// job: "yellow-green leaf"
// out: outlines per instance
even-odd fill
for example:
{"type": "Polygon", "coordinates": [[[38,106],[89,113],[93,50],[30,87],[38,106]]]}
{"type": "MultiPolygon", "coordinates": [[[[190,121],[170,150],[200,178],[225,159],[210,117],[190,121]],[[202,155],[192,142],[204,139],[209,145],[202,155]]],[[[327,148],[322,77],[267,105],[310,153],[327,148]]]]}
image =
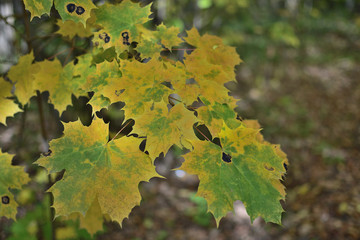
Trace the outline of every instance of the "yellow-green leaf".
{"type": "Polygon", "coordinates": [[[122,101],[126,103],[124,110],[128,117],[135,118],[139,117],[145,110],[145,106],[149,103],[155,102],[159,102],[165,98],[165,100],[172,91],[172,90],[164,85],[163,82],[170,82],[174,73],[168,70],[162,62],[156,59],[153,59],[147,63],[143,63],[136,61],[125,61],[121,67],[122,77],[108,78],[108,84],[101,89],[101,93],[112,102],[122,101]]]}
{"type": "Polygon", "coordinates": [[[63,215],[68,215],[74,212],[79,212],[84,215],[89,209],[94,200],[98,200],[103,214],[107,214],[114,220],[121,224],[122,220],[128,216],[132,208],[139,204],[141,199],[138,186],[141,181],[148,181],[153,177],[159,176],[156,172],[150,158],[144,153],[139,150],[139,146],[142,140],[134,137],[125,137],[108,143],[108,126],[100,120],[94,120],[90,127],[85,127],[79,122],[65,124],[64,137],[50,141],[50,147],[52,154],[48,157],[41,157],[36,163],[46,168],[50,172],[58,172],[65,169],[65,173],[63,179],[56,183],[49,189],[54,195],[54,207],[56,212],[56,216],[63,215]]]}
{"type": "Polygon", "coordinates": [[[12,87],[11,83],[10,83],[6,81],[2,78],[0,76],[0,123],[4,123],[5,125],[6,117],[14,115],[14,113],[18,112],[20,110],[17,104],[15,104],[13,100],[7,98],[12,96],[11,91],[12,87]]]}
{"type": "Polygon", "coordinates": [[[181,169],[191,174],[196,174],[200,181],[197,195],[206,199],[208,205],[208,209],[215,217],[217,224],[230,211],[232,211],[234,201],[239,200],[243,202],[250,217],[251,221],[260,216],[266,221],[268,221],[280,224],[283,210],[279,201],[285,197],[284,186],[279,182],[285,171],[283,164],[287,162],[286,157],[276,145],[272,145],[262,141],[259,137],[259,130],[247,127],[243,125],[235,129],[230,129],[225,124],[219,135],[222,147],[208,141],[197,141],[194,145],[194,151],[184,156],[185,161],[181,169]]]}
{"type": "Polygon", "coordinates": [[[80,22],[76,23],[74,21],[70,20],[68,20],[64,22],[62,20],[58,20],[56,24],[58,25],[59,29],[56,33],[60,34],[65,37],[67,37],[71,39],[75,37],[76,35],[80,37],[89,37],[93,34],[89,26],[86,26],[86,27],[81,23],[80,22]]]}
{"type": "Polygon", "coordinates": [[[196,28],[193,28],[186,33],[189,35],[185,38],[186,42],[197,48],[195,50],[185,57],[184,63],[187,69],[193,76],[202,88],[202,80],[210,80],[222,85],[227,82],[235,80],[235,76],[234,67],[242,61],[236,52],[235,48],[224,45],[221,38],[206,34],[201,37],[196,28]]]}
{"type": "Polygon", "coordinates": [[[139,118],[135,118],[134,132],[142,136],[147,136],[146,149],[153,160],[162,152],[166,154],[170,147],[175,144],[181,146],[181,140],[194,140],[196,137],[193,131],[193,125],[198,121],[193,112],[185,108],[184,104],[178,104],[176,105],[168,111],[167,105],[163,102],[155,103],[153,110],[145,113],[139,118]]]}
{"type": "Polygon", "coordinates": [[[38,72],[38,68],[31,63],[35,60],[34,59],[32,51],[31,53],[22,56],[19,60],[18,64],[12,67],[8,73],[8,77],[15,83],[15,94],[18,98],[19,102],[23,104],[23,105],[27,103],[32,96],[35,95],[36,86],[33,75],[38,72]]]}
{"type": "Polygon", "coordinates": [[[35,17],[40,17],[44,14],[49,14],[51,8],[53,4],[53,0],[24,0],[25,9],[29,10],[31,14],[31,20],[35,17]]]}
{"type": "Polygon", "coordinates": [[[197,110],[198,114],[198,118],[206,125],[212,134],[214,136],[218,136],[218,134],[223,126],[223,122],[225,122],[228,127],[233,129],[237,127],[241,124],[239,120],[236,119],[236,114],[234,110],[227,104],[221,104],[217,102],[214,103],[216,104],[211,105],[203,106],[198,109],[197,110]]]}
{"type": "Polygon", "coordinates": [[[16,219],[17,208],[18,204],[16,202],[14,196],[10,191],[10,189],[21,189],[23,184],[27,184],[30,180],[29,176],[24,172],[24,168],[19,166],[15,166],[11,165],[11,163],[13,156],[6,153],[0,153],[0,217],[4,216],[8,218],[16,219]]]}
{"type": "Polygon", "coordinates": [[[85,27],[86,25],[86,21],[90,18],[90,14],[92,9],[96,8],[96,7],[92,2],[91,0],[54,0],[54,4],[56,9],[59,13],[63,21],[71,20],[75,22],[76,23],[81,22],[85,27]]]}
{"type": "Polygon", "coordinates": [[[96,45],[105,49],[110,47],[115,46],[117,52],[120,53],[127,49],[132,41],[140,42],[141,31],[138,26],[140,26],[149,20],[148,16],[150,15],[150,5],[140,8],[137,3],[133,3],[129,0],[125,0],[119,4],[115,5],[105,4],[94,11],[96,23],[103,28],[96,33],[93,41],[96,45]]]}

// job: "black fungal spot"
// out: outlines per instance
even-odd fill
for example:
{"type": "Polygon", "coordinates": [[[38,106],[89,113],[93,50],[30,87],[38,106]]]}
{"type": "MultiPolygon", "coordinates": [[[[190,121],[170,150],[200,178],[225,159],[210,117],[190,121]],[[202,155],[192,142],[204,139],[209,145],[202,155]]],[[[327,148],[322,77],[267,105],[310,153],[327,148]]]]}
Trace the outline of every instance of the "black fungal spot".
{"type": "Polygon", "coordinates": [[[104,40],[105,43],[108,43],[110,41],[110,37],[108,36],[106,36],[104,40]]]}
{"type": "Polygon", "coordinates": [[[3,204],[9,204],[10,202],[10,198],[7,196],[3,196],[1,199],[3,204]]]}
{"type": "Polygon", "coordinates": [[[76,5],[72,3],[71,3],[66,6],[67,10],[69,13],[73,13],[75,11],[76,7],[76,5]]]}
{"type": "Polygon", "coordinates": [[[47,157],[51,155],[52,151],[52,150],[49,149],[48,152],[42,153],[43,156],[47,157]]]}
{"type": "Polygon", "coordinates": [[[122,35],[123,38],[128,39],[129,38],[128,33],[129,32],[123,32],[122,35]]]}
{"type": "Polygon", "coordinates": [[[129,47],[130,43],[129,40],[129,36],[128,32],[123,32],[122,35],[123,39],[123,43],[124,45],[128,45],[129,47]]]}
{"type": "Polygon", "coordinates": [[[74,65],[78,64],[78,60],[79,61],[76,57],[73,63],[74,65]]]}
{"type": "Polygon", "coordinates": [[[227,163],[228,163],[232,162],[231,157],[230,155],[223,152],[222,155],[222,160],[227,163]]]}
{"type": "Polygon", "coordinates": [[[76,8],[76,12],[78,15],[82,15],[85,11],[85,9],[83,7],[79,6],[76,8]]]}

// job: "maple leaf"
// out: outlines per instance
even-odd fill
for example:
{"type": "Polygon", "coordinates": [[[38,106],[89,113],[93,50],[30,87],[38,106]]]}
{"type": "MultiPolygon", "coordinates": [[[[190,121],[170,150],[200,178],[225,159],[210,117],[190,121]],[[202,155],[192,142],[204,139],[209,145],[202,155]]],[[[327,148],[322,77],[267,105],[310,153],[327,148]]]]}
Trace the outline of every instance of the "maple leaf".
{"type": "Polygon", "coordinates": [[[235,76],[234,67],[242,62],[237,53],[235,48],[224,45],[221,38],[206,34],[201,37],[196,28],[192,28],[190,31],[186,31],[188,35],[185,39],[185,41],[196,48],[195,50],[185,57],[184,63],[188,71],[194,75],[195,80],[200,82],[205,79],[214,81],[222,85],[227,82],[235,80],[235,76]]]}
{"type": "Polygon", "coordinates": [[[103,229],[103,216],[100,205],[98,201],[95,197],[94,201],[88,210],[85,216],[80,215],[79,213],[80,224],[80,228],[86,229],[93,236],[96,232],[104,230],[103,229]]]}
{"type": "Polygon", "coordinates": [[[171,26],[173,27],[168,27],[163,24],[159,24],[161,25],[157,26],[157,31],[154,32],[154,36],[158,39],[159,39],[161,44],[166,48],[171,50],[173,48],[172,47],[180,45],[183,41],[182,39],[178,37],[179,33],[180,33],[180,29],[177,27],[171,26]]]}
{"type": "Polygon", "coordinates": [[[86,22],[90,17],[91,10],[96,8],[96,7],[92,2],[91,0],[54,0],[54,4],[61,17],[62,20],[65,21],[70,20],[76,23],[80,22],[85,26],[86,26],[86,22]]]}
{"type": "Polygon", "coordinates": [[[41,157],[36,163],[46,168],[50,173],[54,172],[58,172],[65,169],[65,173],[63,179],[54,184],[49,190],[54,194],[54,207],[56,212],[56,216],[63,215],[68,215],[73,212],[79,212],[84,215],[89,209],[96,198],[99,203],[103,214],[107,214],[114,220],[121,224],[122,220],[128,216],[132,208],[140,203],[141,197],[138,188],[138,184],[142,181],[148,181],[154,177],[161,177],[156,172],[154,167],[149,157],[138,148],[142,140],[134,137],[124,137],[120,139],[108,142],[108,126],[98,119],[93,121],[89,127],[84,127],[79,121],[71,123],[65,124],[64,137],[50,141],[50,147],[52,154],[48,157],[41,157]]]}
{"type": "Polygon", "coordinates": [[[227,104],[226,103],[222,104],[215,102],[215,104],[211,105],[206,105],[201,107],[197,109],[198,115],[199,120],[203,120],[202,121],[208,128],[212,134],[213,136],[217,136],[218,134],[221,130],[223,126],[223,121],[229,128],[233,129],[237,127],[241,124],[236,118],[236,114],[234,110],[227,104]]]}
{"type": "Polygon", "coordinates": [[[148,30],[145,27],[139,26],[139,30],[140,28],[142,33],[139,43],[135,49],[140,53],[143,58],[155,58],[160,56],[160,53],[163,48],[162,47],[166,48],[171,50],[173,46],[177,46],[182,43],[184,43],[182,39],[178,37],[180,30],[178,27],[167,27],[163,24],[159,24],[161,25],[157,26],[155,31],[148,30]]]}
{"type": "Polygon", "coordinates": [[[135,124],[133,130],[134,133],[147,137],[145,149],[149,152],[150,157],[154,160],[161,152],[166,153],[172,145],[176,144],[182,146],[182,141],[193,140],[197,138],[193,131],[193,126],[198,120],[192,112],[185,108],[184,104],[179,103],[173,107],[169,111],[166,104],[164,102],[154,103],[154,109],[145,113],[139,118],[135,118],[135,124]]]}
{"type": "Polygon", "coordinates": [[[4,216],[8,218],[16,219],[17,207],[18,205],[15,200],[13,194],[8,190],[13,189],[22,189],[22,185],[27,184],[30,180],[29,176],[24,172],[24,168],[19,166],[12,166],[11,163],[13,156],[6,153],[0,153],[0,196],[1,200],[0,205],[0,216],[4,216]]]}
{"type": "Polygon", "coordinates": [[[68,216],[68,217],[63,216],[62,215],[61,220],[65,221],[68,220],[75,220],[75,221],[79,220],[79,228],[84,229],[86,229],[89,234],[93,236],[95,234],[100,231],[103,231],[103,228],[104,218],[97,198],[96,197],[88,210],[84,216],[80,213],[73,213],[68,216]]]}
{"type": "Polygon", "coordinates": [[[57,34],[61,34],[63,36],[71,39],[75,37],[76,35],[80,37],[89,37],[93,35],[92,30],[91,32],[90,26],[87,25],[86,27],[81,23],[75,23],[75,22],[71,20],[63,21],[58,19],[56,23],[56,24],[59,28],[58,31],[56,31],[57,34]]]}
{"type": "Polygon", "coordinates": [[[214,216],[218,225],[222,217],[232,210],[234,201],[239,200],[243,202],[252,221],[260,215],[265,221],[269,221],[280,224],[283,210],[279,200],[284,199],[285,193],[284,186],[279,182],[285,171],[283,164],[287,162],[286,157],[276,145],[272,145],[263,141],[259,136],[259,130],[242,125],[235,129],[230,129],[225,124],[219,135],[222,147],[208,141],[197,141],[193,152],[185,155],[185,161],[180,169],[192,174],[198,175],[200,181],[197,195],[206,199],[208,205],[208,209],[214,216]]]}
{"type": "Polygon", "coordinates": [[[49,14],[51,8],[53,4],[53,0],[24,0],[25,9],[29,10],[31,14],[31,20],[35,17],[40,17],[44,14],[49,14]]]}
{"type": "MultiPolygon", "coordinates": [[[[96,7],[91,0],[54,0],[55,7],[59,13],[63,21],[71,20],[76,23],[81,22],[85,26],[87,21],[90,17],[90,13],[92,9],[96,8],[96,7]]],[[[53,4],[53,0],[24,0],[25,8],[30,11],[31,15],[31,21],[35,17],[40,17],[44,14],[49,14],[53,4]]]]}
{"type": "Polygon", "coordinates": [[[33,52],[31,53],[21,56],[17,64],[18,65],[13,66],[8,73],[8,77],[15,83],[15,94],[21,104],[25,105],[28,101],[35,93],[36,87],[33,75],[39,70],[31,63],[34,61],[33,52]]]}
{"type": "Polygon", "coordinates": [[[191,105],[193,102],[197,101],[199,97],[207,99],[211,103],[220,102],[234,104],[234,98],[229,96],[229,90],[222,85],[218,83],[212,81],[206,80],[202,80],[200,85],[197,81],[194,83],[187,83],[188,79],[192,79],[186,72],[188,78],[177,79],[172,82],[176,95],[177,94],[181,97],[181,101],[187,105],[191,105]]]}
{"type": "Polygon", "coordinates": [[[83,55],[78,58],[79,64],[75,65],[70,63],[63,67],[58,59],[54,59],[53,61],[46,60],[32,64],[34,59],[32,53],[20,57],[18,64],[10,69],[8,76],[11,80],[15,82],[15,94],[23,105],[27,103],[30,98],[35,94],[36,90],[43,91],[49,91],[50,95],[50,99],[60,113],[66,109],[67,105],[71,105],[71,94],[78,96],[85,93],[83,89],[89,75],[93,74],[96,70],[96,67],[91,68],[92,54],[87,54],[83,55]]]}
{"type": "Polygon", "coordinates": [[[36,64],[38,71],[34,76],[34,86],[36,90],[43,91],[49,91],[50,95],[50,99],[52,103],[55,107],[60,113],[64,111],[68,105],[72,105],[71,98],[71,94],[77,96],[82,93],[81,88],[85,83],[86,79],[83,80],[79,78],[75,81],[73,80],[74,70],[74,64],[68,64],[63,68],[59,60],[55,58],[52,62],[47,60],[41,62],[37,62],[36,64]]]}
{"type": "Polygon", "coordinates": [[[7,98],[12,96],[11,91],[12,87],[11,83],[10,83],[6,81],[2,78],[0,76],[0,123],[4,123],[5,124],[7,115],[8,116],[12,116],[13,115],[20,110],[17,104],[16,105],[13,101],[7,98]]]}
{"type": "Polygon", "coordinates": [[[124,0],[121,4],[113,5],[109,4],[105,4],[94,11],[94,14],[96,19],[96,23],[103,28],[95,34],[93,41],[96,45],[105,49],[110,47],[115,46],[116,50],[119,54],[128,48],[131,42],[135,41],[140,43],[140,38],[141,32],[139,27],[150,19],[147,17],[151,14],[150,5],[140,8],[137,3],[133,3],[129,0],[124,0]]]}
{"type": "Polygon", "coordinates": [[[163,62],[156,59],[154,59],[145,64],[137,61],[125,61],[121,67],[122,77],[120,78],[117,77],[108,79],[108,84],[104,86],[100,92],[106,97],[109,98],[112,103],[120,101],[125,102],[124,110],[127,115],[133,117],[139,117],[145,110],[145,106],[152,102],[159,102],[164,99],[167,99],[168,95],[173,91],[170,88],[166,87],[163,83],[171,80],[172,74],[163,64],[163,62]]]}

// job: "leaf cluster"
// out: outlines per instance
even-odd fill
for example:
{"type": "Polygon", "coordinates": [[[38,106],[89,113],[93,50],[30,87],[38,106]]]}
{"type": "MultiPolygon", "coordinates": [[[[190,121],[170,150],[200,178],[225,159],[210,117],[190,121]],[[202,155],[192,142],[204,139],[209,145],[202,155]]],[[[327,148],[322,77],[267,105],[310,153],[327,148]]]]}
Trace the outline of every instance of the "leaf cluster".
{"type": "MultiPolygon", "coordinates": [[[[71,96],[92,96],[89,100],[93,114],[91,126],[85,126],[79,121],[64,124],[64,137],[50,141],[49,152],[34,163],[47,169],[50,174],[65,170],[64,177],[49,189],[54,197],[55,216],[69,216],[80,213],[79,218],[101,219],[104,214],[120,224],[129,214],[133,207],[140,204],[141,197],[138,187],[139,183],[160,176],[155,170],[154,161],[161,153],[165,153],[174,145],[190,150],[184,156],[185,162],[180,169],[198,176],[200,180],[197,196],[206,199],[209,212],[213,214],[217,222],[233,209],[233,201],[242,200],[252,221],[259,215],[266,220],[280,224],[282,209],[279,201],[285,197],[285,190],[280,181],[285,174],[286,156],[277,145],[273,145],[263,140],[257,121],[242,121],[235,112],[236,100],[230,96],[224,84],[235,80],[234,67],[242,62],[234,47],[226,46],[220,38],[206,34],[201,36],[195,27],[186,32],[187,37],[179,37],[179,28],[160,25],[151,30],[147,25],[151,15],[150,6],[142,7],[128,0],[116,5],[106,4],[97,7],[89,0],[55,0],[54,5],[61,17],[58,33],[71,39],[75,35],[92,38],[93,49],[63,66],[59,59],[35,61],[32,52],[21,57],[17,65],[12,67],[7,75],[8,81],[1,79],[0,122],[5,123],[5,119],[21,109],[36,92],[49,91],[51,104],[62,114],[71,103],[71,96]],[[95,115],[116,102],[124,102],[123,111],[127,120],[122,129],[113,136],[109,138],[109,126],[95,115]],[[171,58],[167,53],[183,51],[183,58],[171,58]],[[116,139],[128,125],[132,127],[130,134],[116,139]],[[139,147],[145,138],[145,149],[139,147]],[[16,88],[12,93],[12,82],[16,88]],[[18,104],[14,103],[13,98],[17,98],[18,104]]],[[[25,173],[9,164],[9,156],[2,153],[0,160],[8,165],[1,164],[0,171],[5,171],[6,180],[0,182],[0,195],[9,197],[11,205],[0,205],[1,215],[14,218],[17,206],[8,188],[19,188],[29,180],[25,173]]],[[[23,0],[33,19],[49,13],[53,0],[23,0]]]]}

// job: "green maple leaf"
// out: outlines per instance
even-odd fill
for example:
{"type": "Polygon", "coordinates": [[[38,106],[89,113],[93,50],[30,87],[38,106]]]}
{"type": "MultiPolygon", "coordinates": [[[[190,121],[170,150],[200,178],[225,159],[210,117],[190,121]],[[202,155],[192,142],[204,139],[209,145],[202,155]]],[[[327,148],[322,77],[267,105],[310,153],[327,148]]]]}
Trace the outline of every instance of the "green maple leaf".
{"type": "Polygon", "coordinates": [[[96,45],[105,49],[111,47],[115,46],[116,50],[119,54],[124,51],[128,49],[128,43],[135,41],[140,43],[141,26],[150,19],[147,17],[151,14],[150,5],[140,8],[138,4],[133,3],[129,0],[124,0],[121,4],[115,5],[105,4],[94,11],[94,14],[96,19],[96,23],[103,28],[96,33],[93,41],[96,45]]]}
{"type": "Polygon", "coordinates": [[[14,115],[14,113],[20,111],[18,105],[13,102],[14,101],[7,98],[12,96],[11,92],[12,86],[11,84],[0,77],[0,123],[4,123],[5,125],[6,117],[14,115]]]}
{"type": "Polygon", "coordinates": [[[194,151],[184,156],[185,161],[181,169],[189,173],[198,175],[200,181],[197,195],[206,199],[208,205],[208,209],[215,217],[217,224],[228,212],[232,210],[234,201],[239,200],[243,202],[252,222],[256,217],[261,216],[264,220],[280,224],[283,210],[279,200],[284,199],[285,193],[284,186],[279,182],[285,171],[283,164],[287,162],[286,157],[277,146],[268,143],[263,141],[258,129],[247,127],[243,125],[235,129],[230,129],[225,124],[219,135],[222,147],[208,141],[197,141],[194,145],[194,151]]]}
{"type": "Polygon", "coordinates": [[[68,215],[74,212],[79,212],[84,215],[89,209],[92,203],[97,199],[103,214],[107,214],[114,220],[121,224],[122,220],[128,216],[132,208],[139,204],[141,199],[138,186],[141,181],[148,181],[154,177],[160,177],[156,172],[150,158],[144,153],[139,150],[139,146],[142,140],[134,137],[124,137],[120,139],[108,142],[108,126],[100,120],[94,120],[90,127],[85,127],[79,122],[65,124],[64,137],[50,141],[51,156],[47,157],[41,157],[36,163],[44,167],[50,172],[58,172],[65,169],[65,173],[63,179],[56,183],[49,189],[54,195],[54,207],[56,212],[56,216],[63,215],[68,215]]]}
{"type": "Polygon", "coordinates": [[[18,205],[15,200],[13,194],[8,189],[22,189],[22,185],[27,184],[30,180],[29,176],[24,172],[24,168],[19,166],[12,166],[11,163],[13,156],[6,153],[0,153],[0,202],[0,216],[4,216],[8,218],[11,218],[15,220],[18,205]]]}

